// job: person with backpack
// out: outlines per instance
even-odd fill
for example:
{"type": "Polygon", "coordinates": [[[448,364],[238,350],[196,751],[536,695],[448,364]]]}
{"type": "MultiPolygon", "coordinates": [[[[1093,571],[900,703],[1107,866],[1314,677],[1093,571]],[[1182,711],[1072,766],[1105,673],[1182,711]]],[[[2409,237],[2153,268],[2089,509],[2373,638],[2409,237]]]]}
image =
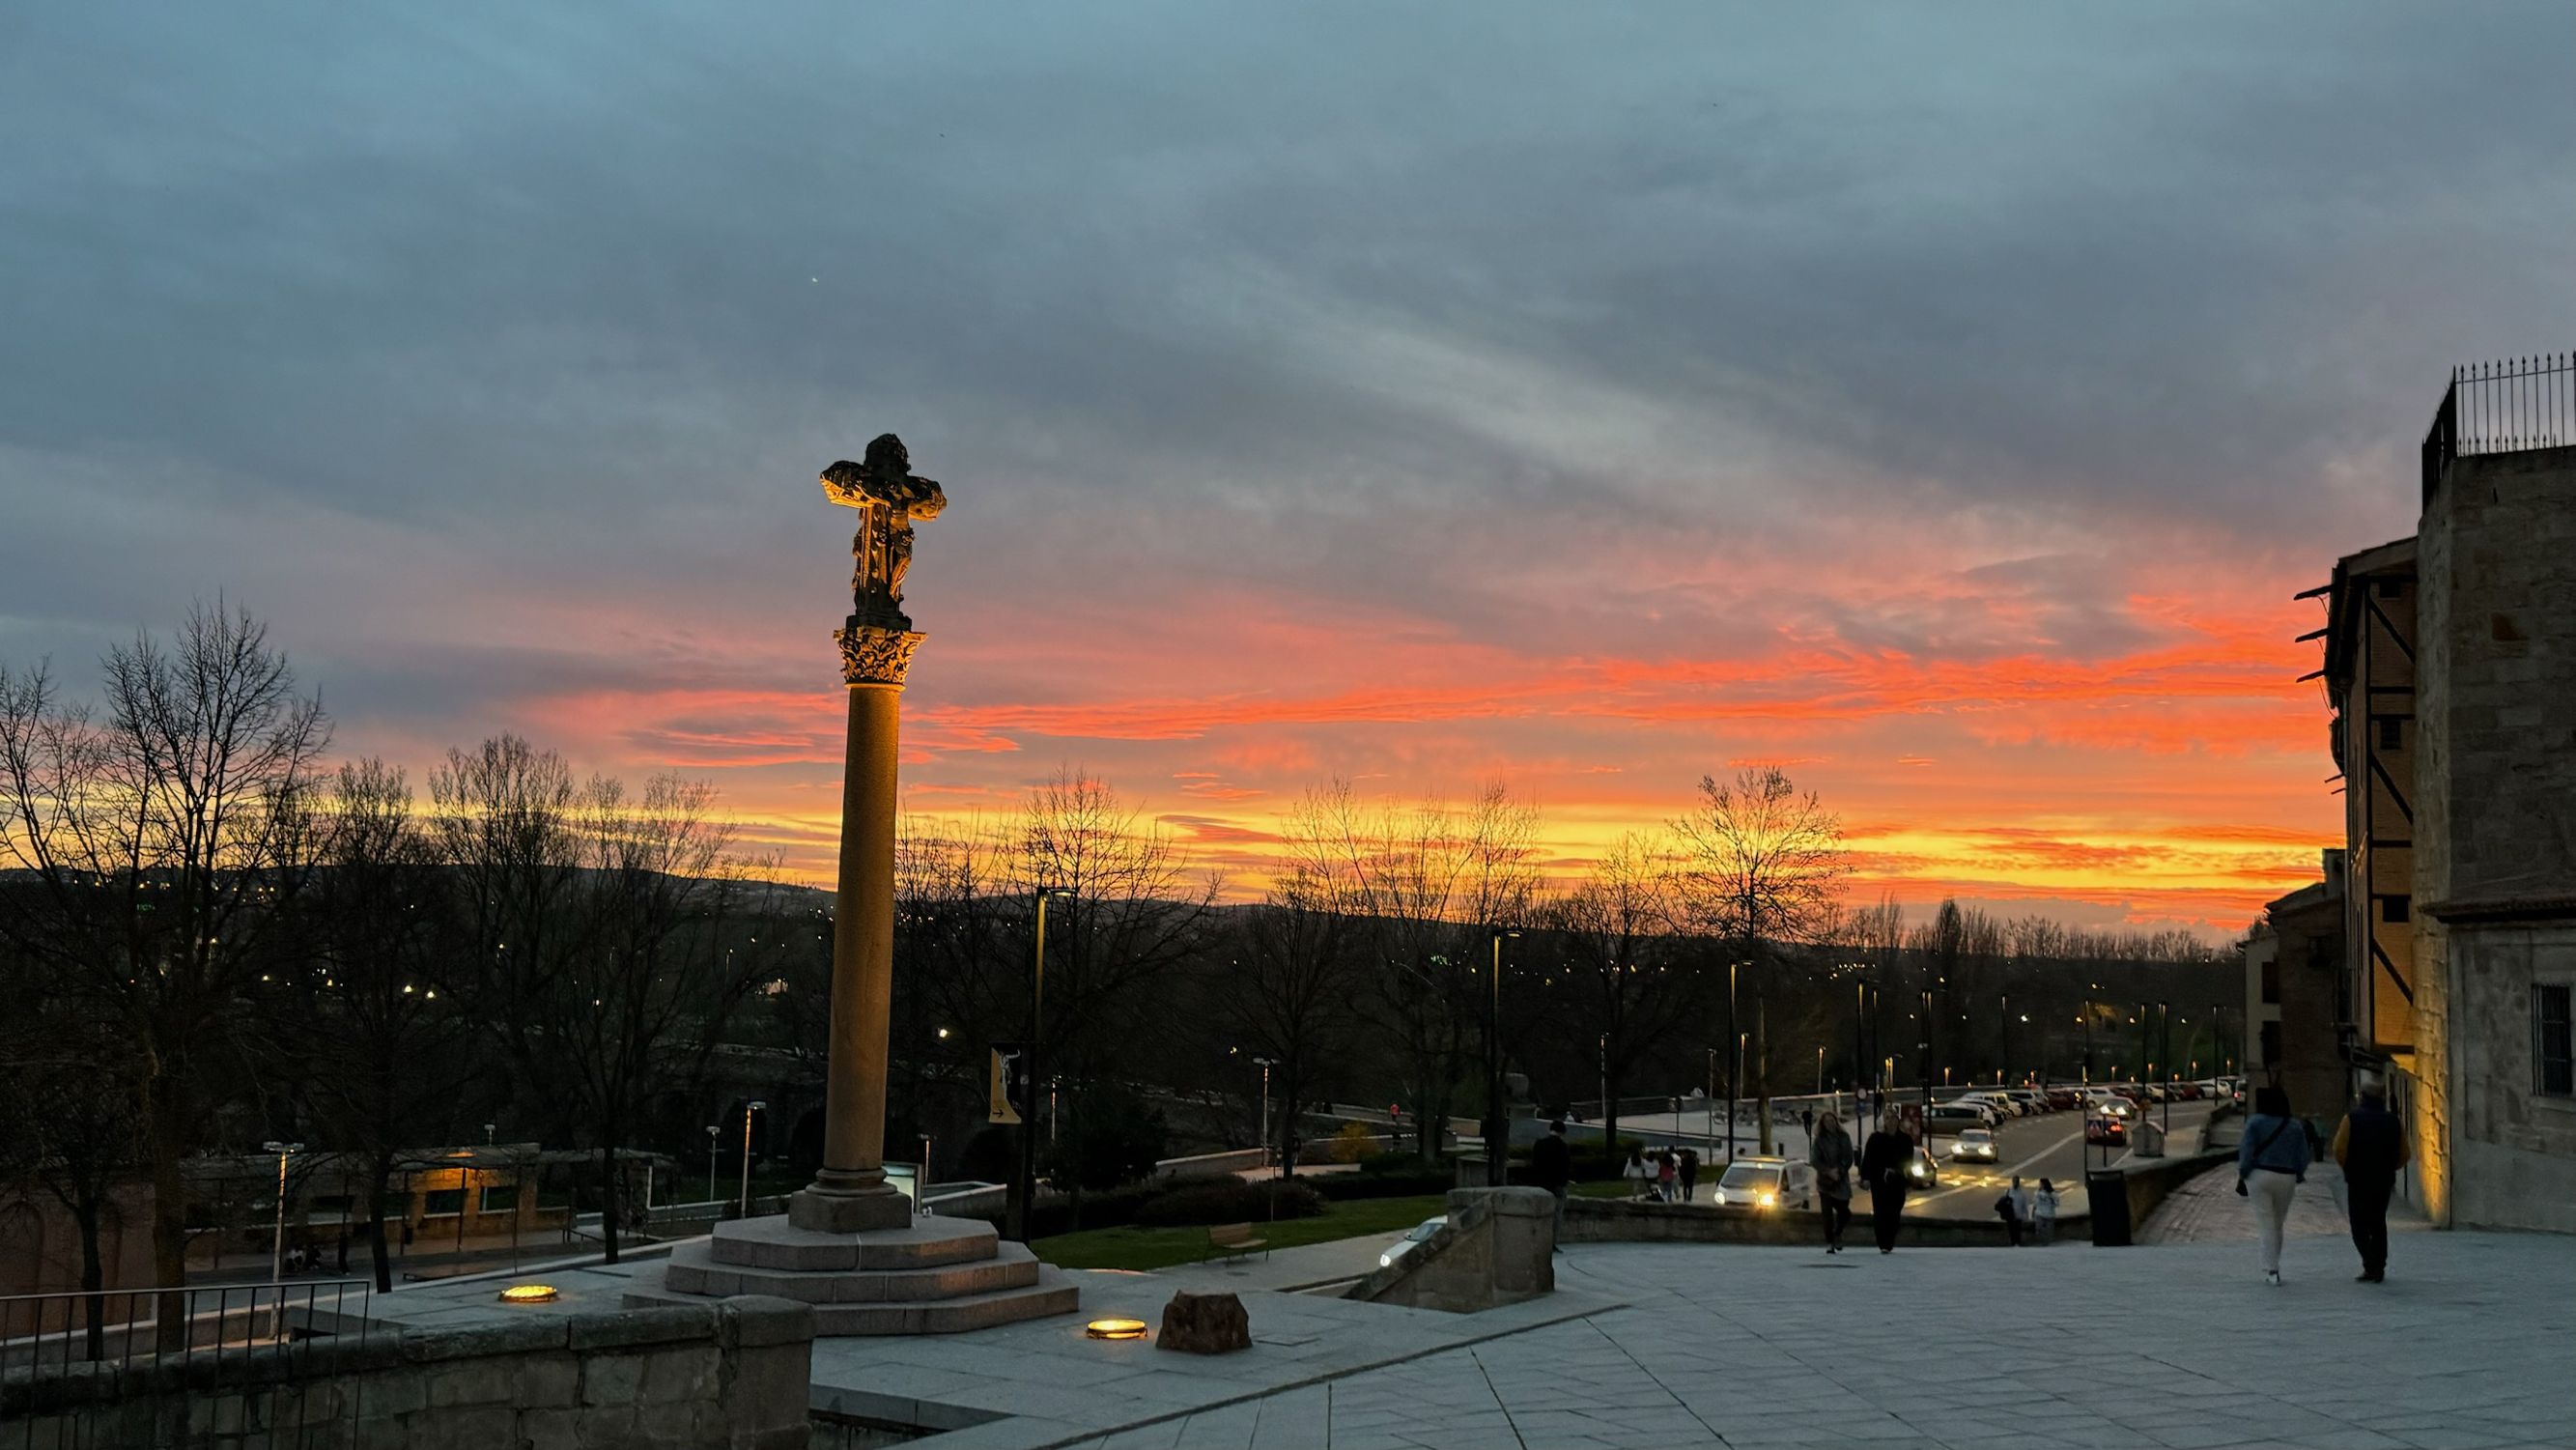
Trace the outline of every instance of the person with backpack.
{"type": "Polygon", "coordinates": [[[2255,1215],[2265,1281],[2274,1287],[2282,1283],[2280,1265],[2286,1220],[2296,1188],[2312,1160],[2306,1126],[2293,1115],[2286,1089],[2274,1084],[2257,1090],[2254,1112],[2245,1125],[2240,1143],[2238,1193],[2249,1198],[2255,1215]]]}
{"type": "Polygon", "coordinates": [[[1667,1202],[1677,1201],[1677,1166],[1674,1152],[1668,1148],[1658,1152],[1656,1163],[1655,1194],[1658,1201],[1667,1202]]]}
{"type": "Polygon", "coordinates": [[[2397,1173],[2410,1161],[2403,1130],[2385,1104],[2385,1087],[2377,1080],[2366,1080],[2360,1089],[2360,1100],[2336,1130],[2331,1152],[2345,1174],[2351,1236],[2364,1264],[2356,1282],[2384,1283],[2388,1244],[2385,1216],[2397,1173]]]}
{"type": "Polygon", "coordinates": [[[1631,1201],[1643,1200],[1649,1196],[1653,1179],[1653,1172],[1645,1162],[1642,1147],[1632,1147],[1627,1161],[1622,1169],[1622,1177],[1629,1183],[1631,1201]]]}
{"type": "Polygon", "coordinates": [[[2016,1175],[2009,1190],[1996,1201],[1995,1210],[2006,1225],[2010,1247],[2020,1247],[2029,1216],[2028,1194],[2022,1185],[2020,1177],[2016,1175]]]}

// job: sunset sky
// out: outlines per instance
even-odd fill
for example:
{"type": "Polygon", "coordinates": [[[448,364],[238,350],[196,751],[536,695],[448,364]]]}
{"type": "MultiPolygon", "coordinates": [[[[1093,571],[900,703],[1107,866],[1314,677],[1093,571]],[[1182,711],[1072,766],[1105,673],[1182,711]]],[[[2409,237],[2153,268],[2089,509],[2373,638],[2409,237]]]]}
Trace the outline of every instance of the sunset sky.
{"type": "Polygon", "coordinates": [[[0,652],[88,682],[105,647],[220,593],[261,613],[338,720],[336,748],[409,764],[506,728],[630,779],[671,767],[716,781],[751,840],[819,877],[835,835],[848,533],[814,476],[892,429],[952,503],[921,530],[908,607],[928,636],[907,694],[906,800],[918,812],[1004,811],[1061,766],[1097,772],[1249,891],[1286,804],[1338,774],[1369,795],[1462,797],[1492,778],[1539,803],[1557,869],[1684,808],[1700,775],[1776,760],[1845,817],[1867,894],[2225,934],[2316,870],[2339,827],[2305,589],[2345,553],[2412,530],[2415,448],[2453,363],[2576,346],[2576,6],[2534,5],[1085,5],[103,5],[37,0],[0,17],[0,652]]]}

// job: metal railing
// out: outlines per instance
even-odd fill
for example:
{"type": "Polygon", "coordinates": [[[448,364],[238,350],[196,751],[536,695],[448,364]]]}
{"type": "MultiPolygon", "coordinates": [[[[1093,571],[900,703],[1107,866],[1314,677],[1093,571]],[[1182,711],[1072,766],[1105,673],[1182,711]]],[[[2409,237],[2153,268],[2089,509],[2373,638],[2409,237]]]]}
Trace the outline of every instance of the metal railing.
{"type": "Polygon", "coordinates": [[[127,1445],[326,1448],[354,1443],[358,1408],[354,1378],[343,1384],[341,1345],[366,1342],[372,1285],[363,1280],[0,1296],[0,1450],[110,1450],[127,1445]]]}
{"type": "Polygon", "coordinates": [[[2422,447],[2423,495],[2428,502],[2437,490],[2445,468],[2454,458],[2569,446],[2576,438],[2576,352],[2468,365],[2455,368],[2422,447]]]}

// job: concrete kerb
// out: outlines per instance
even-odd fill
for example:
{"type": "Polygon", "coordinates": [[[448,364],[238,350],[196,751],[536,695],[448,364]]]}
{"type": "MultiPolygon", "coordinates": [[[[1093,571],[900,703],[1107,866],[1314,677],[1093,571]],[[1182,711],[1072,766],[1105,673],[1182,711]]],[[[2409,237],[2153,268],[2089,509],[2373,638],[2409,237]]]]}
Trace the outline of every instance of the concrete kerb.
{"type": "Polygon", "coordinates": [[[817,1316],[812,1304],[771,1296],[747,1295],[724,1299],[717,1304],[717,1343],[724,1348],[754,1348],[809,1341],[816,1337],[817,1316]]]}

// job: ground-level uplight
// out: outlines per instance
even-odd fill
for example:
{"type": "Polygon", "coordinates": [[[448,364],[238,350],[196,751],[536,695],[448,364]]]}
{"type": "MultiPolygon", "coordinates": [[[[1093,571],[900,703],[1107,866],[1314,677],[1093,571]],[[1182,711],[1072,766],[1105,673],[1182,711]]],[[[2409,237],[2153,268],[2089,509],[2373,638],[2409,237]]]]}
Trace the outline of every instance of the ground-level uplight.
{"type": "Polygon", "coordinates": [[[1128,1318],[1107,1318],[1092,1321],[1086,1325],[1086,1335],[1094,1339],[1117,1340],[1141,1339],[1146,1336],[1148,1327],[1144,1321],[1128,1318]]]}
{"type": "Polygon", "coordinates": [[[560,1298],[558,1290],[551,1286],[539,1284],[510,1286],[497,1296],[501,1302],[513,1304],[532,1304],[553,1302],[560,1298]]]}

